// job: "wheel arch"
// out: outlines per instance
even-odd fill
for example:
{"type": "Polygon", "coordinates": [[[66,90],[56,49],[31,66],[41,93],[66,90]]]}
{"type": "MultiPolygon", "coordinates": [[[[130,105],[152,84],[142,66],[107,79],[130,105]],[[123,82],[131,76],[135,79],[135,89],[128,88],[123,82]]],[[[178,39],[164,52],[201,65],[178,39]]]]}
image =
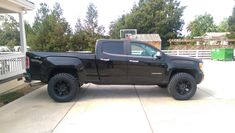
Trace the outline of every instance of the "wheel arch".
{"type": "Polygon", "coordinates": [[[77,70],[74,68],[65,68],[67,69],[63,68],[55,68],[51,70],[48,77],[48,82],[49,80],[49,79],[57,74],[62,73],[67,73],[72,75],[76,78],[78,78],[77,70]]]}
{"type": "Polygon", "coordinates": [[[41,80],[46,83],[48,83],[51,78],[55,75],[61,73],[66,73],[70,74],[76,78],[79,79],[80,84],[82,84],[85,78],[85,72],[83,64],[79,58],[69,57],[47,57],[47,58],[43,63],[41,69],[41,80]]]}
{"type": "Polygon", "coordinates": [[[171,71],[168,77],[168,81],[170,81],[173,76],[178,73],[185,73],[189,74],[195,79],[196,79],[197,71],[192,69],[175,69],[171,71]]]}

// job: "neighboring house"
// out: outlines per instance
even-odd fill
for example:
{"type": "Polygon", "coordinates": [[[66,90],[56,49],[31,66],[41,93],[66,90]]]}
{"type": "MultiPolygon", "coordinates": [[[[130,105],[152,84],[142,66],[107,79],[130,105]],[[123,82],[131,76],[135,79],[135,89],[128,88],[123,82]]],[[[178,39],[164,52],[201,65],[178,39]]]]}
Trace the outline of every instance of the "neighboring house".
{"type": "Polygon", "coordinates": [[[135,39],[139,41],[145,42],[159,49],[161,49],[161,39],[159,35],[160,34],[135,34],[137,35],[133,35],[131,38],[131,39],[135,39]]]}
{"type": "Polygon", "coordinates": [[[200,45],[200,41],[203,40],[205,44],[212,45],[228,45],[228,40],[227,35],[231,33],[228,32],[208,32],[206,33],[202,36],[198,37],[194,37],[194,39],[198,39],[197,44],[198,45],[200,45]]]}

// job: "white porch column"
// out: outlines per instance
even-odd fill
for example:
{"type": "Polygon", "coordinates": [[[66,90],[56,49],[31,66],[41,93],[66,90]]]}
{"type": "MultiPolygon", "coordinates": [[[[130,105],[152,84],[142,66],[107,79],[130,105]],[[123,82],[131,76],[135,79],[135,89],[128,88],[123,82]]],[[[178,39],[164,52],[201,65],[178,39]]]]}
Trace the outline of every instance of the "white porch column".
{"type": "Polygon", "coordinates": [[[25,32],[25,28],[23,16],[23,12],[19,13],[19,22],[20,36],[20,41],[21,51],[24,55],[26,53],[27,49],[26,36],[25,32]]]}

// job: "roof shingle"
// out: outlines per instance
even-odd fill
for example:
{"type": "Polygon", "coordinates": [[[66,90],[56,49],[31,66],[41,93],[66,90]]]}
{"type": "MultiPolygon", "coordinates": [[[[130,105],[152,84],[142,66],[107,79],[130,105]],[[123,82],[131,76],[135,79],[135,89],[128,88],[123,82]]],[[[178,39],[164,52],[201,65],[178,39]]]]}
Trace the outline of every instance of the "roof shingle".
{"type": "Polygon", "coordinates": [[[133,36],[137,39],[135,40],[142,41],[161,41],[161,39],[159,35],[160,34],[138,34],[133,36]]]}

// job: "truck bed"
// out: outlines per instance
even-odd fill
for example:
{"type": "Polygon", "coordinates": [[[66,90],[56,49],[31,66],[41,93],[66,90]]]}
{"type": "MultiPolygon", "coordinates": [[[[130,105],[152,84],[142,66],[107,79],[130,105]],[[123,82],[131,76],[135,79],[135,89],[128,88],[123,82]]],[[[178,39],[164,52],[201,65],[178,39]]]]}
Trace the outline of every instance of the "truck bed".
{"type": "MultiPolygon", "coordinates": [[[[53,65],[51,65],[47,59],[50,58],[55,61],[53,62],[55,63],[59,63],[60,65],[65,64],[63,67],[69,67],[75,68],[72,66],[79,62],[76,61],[78,60],[73,60],[73,58],[76,58],[82,62],[82,64],[86,71],[85,73],[86,77],[85,79],[88,81],[97,82],[99,82],[99,79],[97,71],[96,59],[96,55],[93,53],[89,53],[71,52],[27,52],[26,54],[30,59],[30,69],[26,69],[27,73],[31,74],[30,75],[31,80],[40,80],[44,82],[47,82],[48,76],[50,76],[49,69],[52,69],[53,65]],[[47,62],[46,64],[44,63],[47,62]],[[46,67],[49,66],[51,67],[46,67]]],[[[75,66],[76,70],[77,68],[79,66],[75,66]]],[[[61,68],[62,66],[58,67],[56,68],[61,68]]]]}
{"type": "Polygon", "coordinates": [[[95,54],[93,53],[88,53],[72,52],[30,52],[29,56],[30,55],[32,55],[44,58],[47,57],[53,56],[54,57],[76,57],[80,59],[95,59],[95,54]]]}

